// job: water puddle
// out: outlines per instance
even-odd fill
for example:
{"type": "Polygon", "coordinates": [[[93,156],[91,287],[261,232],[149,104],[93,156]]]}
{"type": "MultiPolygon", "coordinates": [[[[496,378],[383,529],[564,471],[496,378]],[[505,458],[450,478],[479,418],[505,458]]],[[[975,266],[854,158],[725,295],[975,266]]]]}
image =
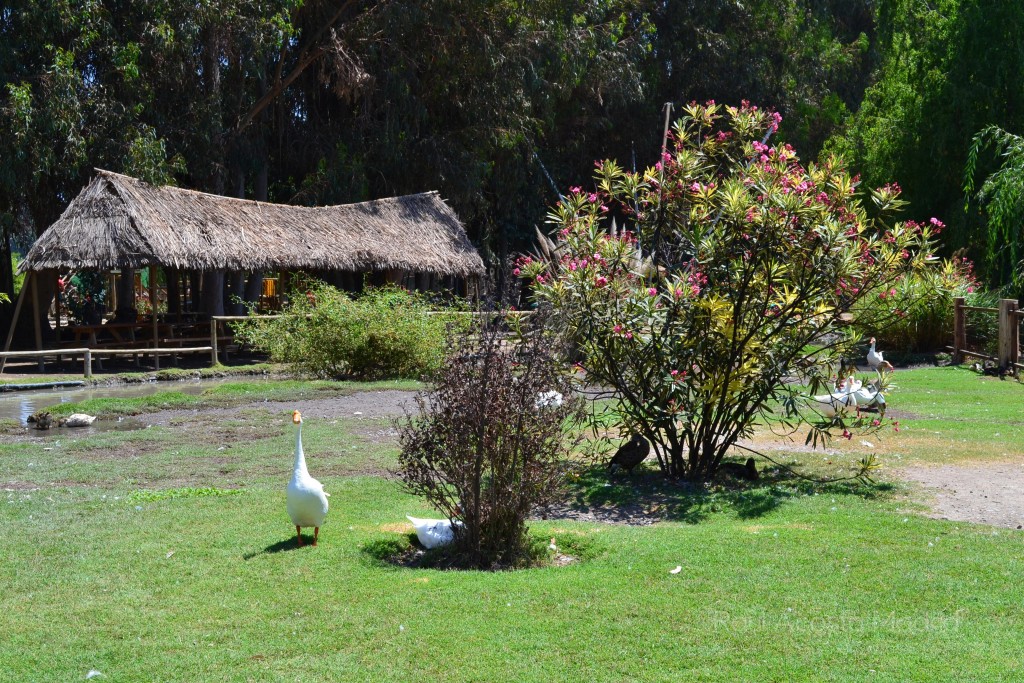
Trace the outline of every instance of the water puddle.
{"type": "MultiPolygon", "coordinates": [[[[27,425],[27,418],[38,411],[57,405],[70,402],[79,402],[95,398],[136,398],[151,395],[160,391],[178,391],[188,394],[196,394],[228,381],[219,379],[170,382],[149,382],[142,384],[133,384],[109,386],[90,386],[42,389],[8,393],[0,393],[0,419],[16,420],[23,425],[27,425]]],[[[84,434],[93,431],[103,431],[123,429],[139,429],[139,420],[126,419],[122,420],[97,421],[92,427],[70,428],[58,428],[62,432],[79,432],[84,434]]],[[[37,432],[46,435],[46,430],[37,432]]]]}

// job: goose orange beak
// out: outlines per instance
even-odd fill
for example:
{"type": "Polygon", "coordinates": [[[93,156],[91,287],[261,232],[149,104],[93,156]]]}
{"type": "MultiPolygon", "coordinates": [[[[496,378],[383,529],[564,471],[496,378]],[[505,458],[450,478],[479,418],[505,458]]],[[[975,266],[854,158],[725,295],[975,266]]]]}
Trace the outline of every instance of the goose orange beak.
{"type": "Polygon", "coordinates": [[[302,424],[302,419],[301,414],[299,410],[293,411],[292,420],[294,424],[302,424]]]}

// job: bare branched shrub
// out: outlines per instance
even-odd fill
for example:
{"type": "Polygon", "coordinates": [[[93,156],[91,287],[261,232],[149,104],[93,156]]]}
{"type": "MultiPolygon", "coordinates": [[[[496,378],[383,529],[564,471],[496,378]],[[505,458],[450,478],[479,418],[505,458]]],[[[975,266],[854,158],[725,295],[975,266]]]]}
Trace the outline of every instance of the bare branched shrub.
{"type": "Polygon", "coordinates": [[[582,417],[583,400],[574,394],[569,379],[541,325],[535,325],[510,339],[502,320],[490,320],[474,325],[471,331],[451,338],[448,354],[431,388],[418,395],[418,415],[409,415],[399,425],[401,448],[399,472],[409,492],[423,497],[456,524],[452,561],[461,566],[484,568],[517,566],[528,557],[526,521],[531,511],[550,502],[562,484],[566,470],[566,458],[574,443],[568,432],[582,417]]]}

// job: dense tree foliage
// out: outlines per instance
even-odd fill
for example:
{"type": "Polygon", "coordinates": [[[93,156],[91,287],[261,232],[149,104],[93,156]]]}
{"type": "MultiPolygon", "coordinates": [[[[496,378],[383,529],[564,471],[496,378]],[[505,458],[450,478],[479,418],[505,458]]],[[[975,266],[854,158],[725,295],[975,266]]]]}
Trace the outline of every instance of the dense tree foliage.
{"type": "MultiPolygon", "coordinates": [[[[1006,266],[987,248],[985,239],[973,239],[986,231],[987,216],[975,204],[965,213],[962,178],[973,136],[991,124],[1012,132],[1024,131],[1024,92],[1019,75],[1024,71],[1024,4],[999,0],[940,0],[932,3],[915,0],[883,0],[877,3],[878,46],[883,59],[876,82],[869,88],[845,135],[834,140],[831,146],[845,154],[852,166],[862,171],[867,183],[899,181],[914,211],[942,217],[951,227],[945,238],[951,250],[966,246],[992,284],[1006,283],[1009,273],[1006,266]]],[[[992,171],[992,160],[981,157],[978,172],[985,175],[992,171]]]]}
{"type": "MultiPolygon", "coordinates": [[[[953,226],[953,241],[962,245],[985,216],[962,214],[961,174],[971,136],[989,123],[1020,132],[1020,26],[1023,9],[997,0],[945,0],[930,4],[907,0],[716,0],[663,3],[646,0],[557,1],[477,0],[287,0],[132,3],[13,0],[0,9],[0,104],[6,123],[0,131],[0,249],[25,245],[54,219],[98,167],[224,194],[305,204],[339,203],[430,189],[439,189],[467,223],[471,237],[493,263],[528,246],[559,186],[588,183],[594,158],[616,157],[631,169],[648,165],[659,153],[664,104],[752,99],[783,113],[781,136],[813,158],[828,138],[869,181],[899,180],[918,215],[941,215],[953,226]]],[[[12,292],[9,258],[0,253],[0,291],[12,292]]]]}
{"type": "Polygon", "coordinates": [[[990,125],[977,134],[969,152],[965,173],[964,189],[968,194],[967,207],[975,199],[986,211],[987,229],[984,233],[985,259],[999,281],[1010,283],[1012,292],[1017,296],[1024,296],[1024,138],[990,125]],[[976,177],[979,154],[989,149],[996,153],[1001,162],[998,168],[985,178],[979,188],[976,177]]]}

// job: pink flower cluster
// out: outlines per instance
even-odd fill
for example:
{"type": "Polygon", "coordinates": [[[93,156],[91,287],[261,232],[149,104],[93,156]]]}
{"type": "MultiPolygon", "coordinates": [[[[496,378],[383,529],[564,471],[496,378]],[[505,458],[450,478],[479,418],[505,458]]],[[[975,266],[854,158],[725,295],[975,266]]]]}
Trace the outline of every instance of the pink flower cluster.
{"type": "Polygon", "coordinates": [[[695,270],[688,275],[687,280],[692,296],[698,296],[701,292],[703,288],[707,286],[708,282],[707,276],[699,271],[695,270]]]}

